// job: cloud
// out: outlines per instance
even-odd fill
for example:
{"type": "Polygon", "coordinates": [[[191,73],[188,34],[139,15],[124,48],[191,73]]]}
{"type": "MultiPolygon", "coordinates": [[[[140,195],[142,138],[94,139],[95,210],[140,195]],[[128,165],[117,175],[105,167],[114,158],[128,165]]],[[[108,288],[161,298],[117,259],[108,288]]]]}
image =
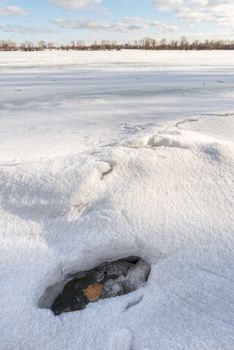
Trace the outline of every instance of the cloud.
{"type": "Polygon", "coordinates": [[[160,9],[158,10],[165,11],[174,10],[174,9],[179,7],[184,4],[184,0],[154,0],[153,3],[160,9]]]}
{"type": "Polygon", "coordinates": [[[234,27],[233,16],[234,18],[234,4],[233,0],[153,0],[153,2],[158,9],[162,11],[175,11],[177,18],[190,23],[195,23],[210,22],[218,24],[224,26],[229,26],[234,27]]]}
{"type": "Polygon", "coordinates": [[[69,29],[75,29],[80,30],[84,29],[93,30],[100,30],[126,33],[136,31],[146,30],[150,28],[156,29],[157,31],[161,33],[174,31],[178,29],[176,26],[164,23],[159,21],[140,18],[125,17],[119,21],[115,22],[98,21],[94,20],[93,21],[89,20],[70,20],[58,19],[53,21],[62,28],[69,29]]]}
{"type": "Polygon", "coordinates": [[[27,15],[27,12],[23,9],[17,6],[10,5],[8,6],[0,7],[0,16],[18,16],[16,15],[25,16],[27,15]]]}
{"type": "Polygon", "coordinates": [[[111,11],[110,9],[103,7],[99,7],[95,9],[96,11],[105,16],[110,16],[112,12],[111,11]]]}
{"type": "Polygon", "coordinates": [[[33,35],[39,33],[43,33],[47,34],[53,32],[53,30],[45,28],[37,27],[29,27],[17,25],[12,25],[0,24],[0,30],[7,33],[16,33],[33,35]]]}
{"type": "Polygon", "coordinates": [[[78,10],[83,9],[96,7],[94,6],[101,4],[103,0],[49,0],[49,2],[62,6],[66,9],[69,10],[78,10]]]}

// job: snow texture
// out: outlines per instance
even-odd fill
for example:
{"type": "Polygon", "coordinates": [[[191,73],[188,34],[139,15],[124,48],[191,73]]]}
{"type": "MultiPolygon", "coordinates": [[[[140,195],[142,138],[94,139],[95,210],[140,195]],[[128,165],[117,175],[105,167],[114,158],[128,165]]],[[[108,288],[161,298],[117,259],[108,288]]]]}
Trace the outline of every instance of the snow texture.
{"type": "Polygon", "coordinates": [[[0,63],[0,259],[0,311],[0,350],[78,350],[130,349],[171,350],[232,350],[234,342],[234,257],[234,207],[234,52],[204,52],[179,52],[61,53],[13,53],[1,54],[0,63]],[[147,285],[133,293],[91,304],[84,310],[55,317],[50,310],[39,308],[38,303],[46,288],[56,283],[60,286],[66,275],[91,268],[107,260],[115,260],[133,255],[140,256],[153,267],[147,285]]]}
{"type": "Polygon", "coordinates": [[[109,350],[131,350],[132,348],[132,335],[130,331],[126,329],[120,329],[112,334],[109,341],[109,350]]]}

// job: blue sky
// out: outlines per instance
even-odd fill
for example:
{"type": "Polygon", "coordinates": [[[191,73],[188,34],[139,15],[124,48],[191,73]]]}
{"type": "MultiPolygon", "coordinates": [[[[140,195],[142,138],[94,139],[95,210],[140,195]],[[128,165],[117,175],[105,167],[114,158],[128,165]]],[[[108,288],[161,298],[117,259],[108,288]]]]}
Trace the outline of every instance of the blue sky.
{"type": "Polygon", "coordinates": [[[27,40],[35,42],[39,40],[58,42],[66,42],[82,40],[89,42],[96,40],[117,40],[121,42],[131,41],[149,36],[159,40],[164,37],[168,39],[177,39],[184,35],[191,39],[222,38],[234,39],[234,0],[26,0],[4,1],[0,0],[0,39],[9,39],[19,42],[27,40]]]}

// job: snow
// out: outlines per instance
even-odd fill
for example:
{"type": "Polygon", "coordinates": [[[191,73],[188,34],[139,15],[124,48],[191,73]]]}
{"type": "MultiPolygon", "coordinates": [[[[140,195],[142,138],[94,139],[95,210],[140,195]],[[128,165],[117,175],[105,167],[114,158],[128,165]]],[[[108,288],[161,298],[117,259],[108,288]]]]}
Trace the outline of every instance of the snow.
{"type": "Polygon", "coordinates": [[[0,342],[2,350],[61,349],[101,350],[105,349],[190,350],[232,350],[234,342],[234,297],[233,293],[234,203],[234,52],[136,52],[68,53],[44,52],[40,53],[1,53],[0,60],[0,246],[0,311],[0,342]],[[140,256],[151,264],[151,274],[145,287],[127,295],[90,304],[85,310],[55,317],[49,309],[41,309],[38,304],[47,287],[64,280],[66,275],[91,268],[109,259],[114,260],[132,255],[140,256]]]}
{"type": "MultiPolygon", "coordinates": [[[[27,69],[33,68],[37,71],[43,71],[48,68],[50,69],[59,68],[63,70],[65,66],[68,70],[77,71],[115,70],[119,71],[128,70],[134,71],[137,69],[149,71],[156,69],[161,71],[176,70],[184,70],[189,71],[193,68],[206,71],[205,72],[212,70],[213,65],[217,68],[225,69],[228,74],[229,68],[233,66],[233,51],[146,51],[127,50],[117,51],[59,51],[52,51],[30,52],[0,52],[1,58],[0,66],[1,70],[8,71],[14,70],[19,73],[22,68],[27,69]]],[[[222,77],[218,80],[222,83],[222,77]]]]}
{"type": "Polygon", "coordinates": [[[131,350],[132,342],[132,335],[130,331],[126,329],[122,329],[117,332],[114,332],[111,336],[109,343],[109,350],[131,350]]]}

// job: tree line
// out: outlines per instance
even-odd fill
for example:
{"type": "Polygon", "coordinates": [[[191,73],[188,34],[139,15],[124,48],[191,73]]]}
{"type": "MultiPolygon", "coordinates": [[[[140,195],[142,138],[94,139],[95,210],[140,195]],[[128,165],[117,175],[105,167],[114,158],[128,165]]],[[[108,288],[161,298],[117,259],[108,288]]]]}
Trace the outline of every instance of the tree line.
{"type": "Polygon", "coordinates": [[[142,50],[234,50],[234,40],[210,40],[200,41],[198,40],[190,41],[185,37],[183,37],[179,40],[172,40],[168,41],[165,39],[158,40],[150,38],[145,38],[140,40],[136,40],[132,43],[128,43],[122,44],[115,41],[104,40],[87,45],[82,41],[73,41],[69,44],[58,44],[51,42],[40,41],[35,43],[28,41],[18,44],[10,40],[0,40],[0,51],[32,51],[55,50],[87,50],[91,51],[104,50],[119,50],[128,49],[135,50],[133,49],[142,50]]]}

